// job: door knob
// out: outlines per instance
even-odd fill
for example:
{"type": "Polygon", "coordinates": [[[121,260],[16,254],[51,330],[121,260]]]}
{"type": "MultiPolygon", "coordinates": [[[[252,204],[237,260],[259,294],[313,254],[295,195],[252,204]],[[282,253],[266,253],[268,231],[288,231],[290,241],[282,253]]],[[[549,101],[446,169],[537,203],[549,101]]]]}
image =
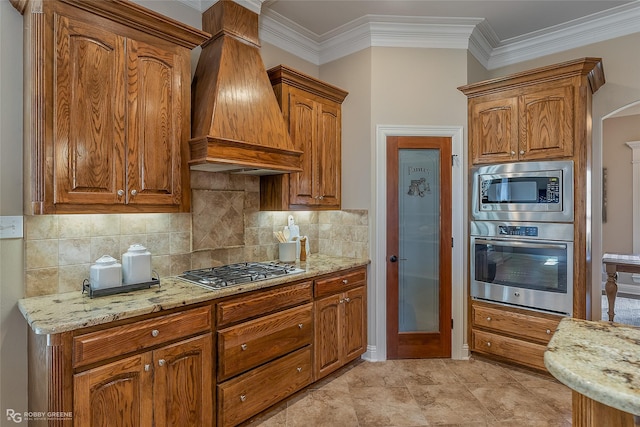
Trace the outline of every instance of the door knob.
{"type": "Polygon", "coordinates": [[[396,262],[398,261],[398,257],[396,255],[392,255],[389,260],[392,262],[396,262]]]}

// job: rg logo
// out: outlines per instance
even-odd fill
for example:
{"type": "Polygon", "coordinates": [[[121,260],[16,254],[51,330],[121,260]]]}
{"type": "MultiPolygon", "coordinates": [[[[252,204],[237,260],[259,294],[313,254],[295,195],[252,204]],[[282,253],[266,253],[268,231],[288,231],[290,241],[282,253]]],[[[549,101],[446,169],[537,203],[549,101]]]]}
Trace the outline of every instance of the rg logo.
{"type": "Polygon", "coordinates": [[[12,421],[15,423],[21,423],[22,421],[22,414],[12,409],[8,409],[7,408],[6,413],[7,420],[12,421]]]}

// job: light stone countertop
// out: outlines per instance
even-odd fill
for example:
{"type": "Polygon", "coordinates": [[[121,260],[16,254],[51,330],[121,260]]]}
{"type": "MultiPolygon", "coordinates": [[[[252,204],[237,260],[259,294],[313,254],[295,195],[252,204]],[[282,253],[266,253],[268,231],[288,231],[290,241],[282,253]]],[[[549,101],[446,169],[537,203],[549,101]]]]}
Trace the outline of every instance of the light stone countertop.
{"type": "Polygon", "coordinates": [[[219,290],[210,290],[175,277],[162,278],[159,286],[153,286],[148,289],[139,290],[126,293],[90,298],[88,294],[77,291],[22,299],[18,301],[18,307],[30,326],[36,334],[55,334],[165,310],[220,298],[330,273],[366,265],[371,262],[367,259],[334,257],[312,253],[305,262],[298,262],[297,267],[307,270],[302,273],[272,279],[232,286],[219,290]]]}
{"type": "Polygon", "coordinates": [[[590,321],[571,318],[563,318],[549,343],[544,356],[545,365],[550,373],[561,382],[570,388],[595,401],[631,414],[640,415],[640,328],[604,321],[590,321]]]}

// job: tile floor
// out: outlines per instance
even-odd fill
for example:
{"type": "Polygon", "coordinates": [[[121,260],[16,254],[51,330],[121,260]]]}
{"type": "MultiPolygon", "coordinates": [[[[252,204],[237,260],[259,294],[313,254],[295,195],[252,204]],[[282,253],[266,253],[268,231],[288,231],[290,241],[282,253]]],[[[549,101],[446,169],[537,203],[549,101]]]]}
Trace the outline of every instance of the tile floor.
{"type": "Polygon", "coordinates": [[[400,360],[380,362],[358,361],[329,376],[254,419],[246,422],[245,426],[271,427],[276,426],[290,427],[301,426],[309,427],[422,426],[483,426],[552,427],[571,426],[571,391],[551,377],[478,358],[466,361],[442,359],[400,360]]]}

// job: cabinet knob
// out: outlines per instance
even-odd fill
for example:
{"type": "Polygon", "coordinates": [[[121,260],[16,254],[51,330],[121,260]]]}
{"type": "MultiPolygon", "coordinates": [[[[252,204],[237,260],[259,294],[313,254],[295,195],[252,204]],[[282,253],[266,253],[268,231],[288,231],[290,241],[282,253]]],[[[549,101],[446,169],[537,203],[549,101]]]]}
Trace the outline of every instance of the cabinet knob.
{"type": "Polygon", "coordinates": [[[486,344],[488,348],[489,347],[491,346],[491,342],[487,342],[486,344]]]}
{"type": "Polygon", "coordinates": [[[162,367],[163,366],[164,366],[166,362],[165,359],[161,359],[158,361],[158,365],[162,367]]]}
{"type": "Polygon", "coordinates": [[[344,302],[344,299],[340,299],[339,302],[341,304],[345,303],[344,302]]]}
{"type": "Polygon", "coordinates": [[[343,278],[342,283],[346,285],[347,283],[348,285],[348,279],[344,279],[343,278]]]}
{"type": "Polygon", "coordinates": [[[324,196],[319,196],[319,200],[323,200],[324,196]]]}
{"type": "Polygon", "coordinates": [[[511,156],[515,156],[516,152],[515,151],[511,151],[511,156]]]}
{"type": "Polygon", "coordinates": [[[117,196],[120,197],[124,196],[125,193],[124,190],[120,189],[117,192],[117,196]]]}
{"type": "Polygon", "coordinates": [[[301,323],[298,324],[299,329],[302,329],[303,328],[303,324],[301,323]]]}
{"type": "Polygon", "coordinates": [[[492,319],[489,315],[486,319],[487,321],[491,321],[492,319]]]}
{"type": "Polygon", "coordinates": [[[548,328],[546,331],[546,334],[550,335],[551,333],[551,332],[548,328]]]}
{"type": "Polygon", "coordinates": [[[149,372],[151,367],[150,368],[150,364],[145,364],[144,366],[144,370],[145,372],[149,372]]]}
{"type": "Polygon", "coordinates": [[[159,330],[155,329],[151,331],[151,335],[154,337],[158,337],[159,335],[159,330]]]}
{"type": "Polygon", "coordinates": [[[302,372],[302,368],[300,367],[299,367],[297,368],[297,372],[300,372],[298,373],[302,372]]]}
{"type": "Polygon", "coordinates": [[[524,149],[523,151],[522,149],[520,152],[520,155],[524,155],[525,153],[524,149]]]}
{"type": "Polygon", "coordinates": [[[241,343],[241,348],[244,352],[247,348],[247,344],[245,343],[244,343],[242,345],[241,343]]]}
{"type": "Polygon", "coordinates": [[[240,396],[240,401],[242,402],[246,401],[246,396],[247,395],[243,394],[241,395],[240,396]]]}
{"type": "Polygon", "coordinates": [[[132,196],[136,196],[137,194],[137,190],[133,189],[132,189],[130,193],[132,196]]]}
{"type": "Polygon", "coordinates": [[[350,301],[350,297],[349,299],[348,297],[343,300],[347,303],[351,302],[350,301]]]}

